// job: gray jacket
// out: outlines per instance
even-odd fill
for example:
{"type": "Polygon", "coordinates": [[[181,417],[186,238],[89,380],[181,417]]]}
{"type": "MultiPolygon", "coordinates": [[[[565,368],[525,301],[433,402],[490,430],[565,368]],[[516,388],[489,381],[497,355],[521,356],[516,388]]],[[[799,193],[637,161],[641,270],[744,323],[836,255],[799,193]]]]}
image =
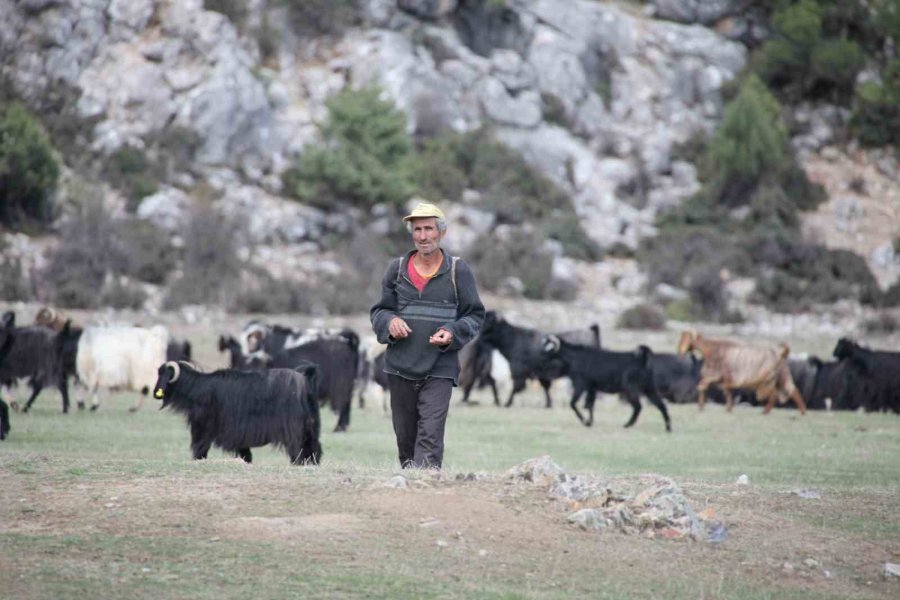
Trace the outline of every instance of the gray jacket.
{"type": "Polygon", "coordinates": [[[457,352],[479,333],[484,318],[485,310],[477,291],[474,275],[466,263],[458,258],[454,269],[453,260],[445,253],[443,263],[434,277],[430,279],[420,294],[407,275],[407,264],[415,251],[410,251],[405,257],[394,259],[389,266],[382,282],[381,299],[371,308],[370,317],[378,341],[388,345],[385,357],[385,372],[413,380],[437,377],[453,379],[456,384],[460,369],[457,352]],[[397,315],[413,330],[406,339],[394,339],[389,333],[389,322],[397,315]],[[450,331],[453,337],[449,345],[441,347],[430,344],[428,340],[441,326],[450,331]],[[455,285],[452,274],[455,269],[455,285]]]}

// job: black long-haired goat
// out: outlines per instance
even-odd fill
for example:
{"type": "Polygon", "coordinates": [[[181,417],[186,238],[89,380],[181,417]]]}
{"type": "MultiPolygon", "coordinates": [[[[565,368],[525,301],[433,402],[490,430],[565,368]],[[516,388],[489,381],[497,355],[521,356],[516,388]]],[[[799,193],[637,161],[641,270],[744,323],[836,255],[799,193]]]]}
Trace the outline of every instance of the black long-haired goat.
{"type": "MultiPolygon", "coordinates": [[[[67,378],[63,361],[63,351],[70,345],[66,343],[72,335],[70,322],[67,321],[62,330],[58,332],[46,327],[38,326],[15,327],[16,342],[0,366],[0,382],[10,386],[20,378],[28,378],[32,392],[22,411],[27,412],[45,385],[55,384],[61,393],[63,413],[68,412],[69,402],[67,378]]],[[[3,319],[14,319],[14,311],[7,311],[3,319]]],[[[13,407],[18,410],[18,402],[12,401],[13,407]]]]}
{"type": "Polygon", "coordinates": [[[847,367],[847,384],[845,388],[845,397],[838,400],[840,405],[854,404],[863,406],[866,412],[889,410],[900,414],[900,353],[871,350],[847,338],[841,338],[834,347],[833,356],[847,367]]]}
{"type": "Polygon", "coordinates": [[[168,406],[185,415],[191,430],[191,446],[194,459],[205,459],[212,444],[240,457],[247,463],[253,461],[250,448],[272,444],[284,448],[293,464],[311,463],[318,464],[323,456],[319,440],[320,424],[318,397],[318,368],[309,362],[294,369],[273,369],[262,372],[241,371],[226,369],[207,374],[199,371],[188,363],[168,361],[159,368],[154,396],[162,401],[161,409],[168,406]]]}
{"type": "MultiPolygon", "coordinates": [[[[2,327],[0,327],[0,359],[0,366],[10,351],[15,339],[15,315],[11,312],[7,312],[2,319],[2,327]]],[[[6,402],[0,396],[0,440],[4,440],[11,428],[9,414],[9,408],[6,402]]]]}
{"type": "Polygon", "coordinates": [[[650,360],[653,351],[641,344],[635,352],[616,352],[568,343],[553,335],[545,335],[542,340],[542,351],[545,357],[560,360],[572,381],[574,389],[571,406],[579,419],[586,427],[593,424],[593,408],[597,392],[618,394],[632,406],[633,412],[625,427],[633,426],[641,411],[640,396],[645,395],[662,413],[667,431],[671,431],[670,417],[657,389],[650,360]],[[589,415],[586,421],[578,409],[577,402],[582,393],[587,393],[585,405],[589,415]]]}

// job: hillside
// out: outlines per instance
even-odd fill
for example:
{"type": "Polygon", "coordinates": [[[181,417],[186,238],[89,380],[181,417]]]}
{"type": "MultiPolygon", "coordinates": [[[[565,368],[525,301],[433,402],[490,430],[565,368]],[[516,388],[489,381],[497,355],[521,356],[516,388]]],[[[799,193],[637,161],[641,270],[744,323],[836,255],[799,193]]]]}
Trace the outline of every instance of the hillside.
{"type": "Polygon", "coordinates": [[[614,322],[624,310],[644,302],[660,307],[670,319],[727,320],[737,315],[750,326],[801,319],[772,313],[839,314],[840,329],[857,331],[897,294],[882,294],[898,281],[898,164],[891,146],[868,148],[852,94],[881,77],[892,54],[891,30],[854,33],[861,55],[850,83],[814,73],[796,93],[790,79],[764,70],[773,33],[801,17],[818,19],[824,46],[837,17],[852,25],[879,23],[880,2],[844,18],[807,1],[802,15],[741,2],[617,2],[529,0],[359,1],[324,2],[116,0],[91,2],[31,0],[0,6],[3,107],[22,104],[45,134],[60,172],[35,218],[4,209],[4,299],[90,309],[105,306],[155,311],[205,303],[238,312],[349,313],[364,310],[386,260],[405,246],[396,218],[414,198],[443,199],[451,227],[446,248],[469,258],[484,286],[501,298],[573,302],[601,320],[614,322]],[[714,246],[699,248],[701,269],[660,269],[678,250],[646,250],[670,216],[714,189],[709,166],[727,108],[752,70],[765,78],[785,124],[785,161],[825,190],[825,200],[802,207],[789,188],[775,196],[789,205],[786,220],[753,224],[756,196],[717,199],[732,212],[703,220],[702,227],[751,232],[733,244],[747,255],[722,263],[714,246]],[[800,249],[778,241],[785,256],[773,265],[754,255],[753,246],[776,229],[800,249]],[[834,263],[826,277],[814,269],[789,267],[796,254],[834,263]],[[861,262],[828,252],[844,249],[860,256],[861,262]]]}

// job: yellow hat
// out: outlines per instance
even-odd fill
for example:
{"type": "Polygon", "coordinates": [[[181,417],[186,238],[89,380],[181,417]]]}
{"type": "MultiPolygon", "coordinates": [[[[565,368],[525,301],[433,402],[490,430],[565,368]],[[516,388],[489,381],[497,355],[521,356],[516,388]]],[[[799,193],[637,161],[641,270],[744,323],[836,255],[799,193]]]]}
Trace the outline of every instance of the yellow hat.
{"type": "Polygon", "coordinates": [[[442,210],[432,203],[421,202],[413,209],[411,213],[403,218],[404,223],[412,219],[433,217],[444,220],[445,216],[442,210]]]}

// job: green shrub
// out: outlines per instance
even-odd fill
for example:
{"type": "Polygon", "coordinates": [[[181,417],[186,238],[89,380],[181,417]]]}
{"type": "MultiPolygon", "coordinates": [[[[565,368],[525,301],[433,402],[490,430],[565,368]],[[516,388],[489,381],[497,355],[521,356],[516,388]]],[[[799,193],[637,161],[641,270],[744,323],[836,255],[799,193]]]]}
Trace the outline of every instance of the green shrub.
{"type": "Polygon", "coordinates": [[[900,58],[894,58],[884,70],[882,83],[868,82],[858,87],[855,98],[853,113],[850,124],[862,143],[872,146],[880,146],[897,143],[900,138],[900,58]]]}
{"type": "Polygon", "coordinates": [[[548,299],[552,277],[553,255],[536,243],[534,234],[517,228],[505,239],[500,239],[495,235],[485,235],[477,239],[470,249],[470,260],[480,285],[489,290],[495,291],[501,287],[505,279],[511,276],[519,277],[524,287],[523,294],[526,298],[539,299],[548,299]]]}
{"type": "Polygon", "coordinates": [[[573,213],[567,213],[557,212],[539,224],[541,233],[538,239],[551,239],[559,242],[565,255],[580,260],[595,262],[602,258],[603,253],[598,244],[591,239],[584,230],[578,217],[573,213]]]}
{"type": "Polygon", "coordinates": [[[822,9],[812,0],[802,0],[785,5],[773,15],[772,24],[776,34],[761,48],[761,58],[758,63],[758,71],[765,80],[776,87],[795,86],[797,95],[803,91],[803,83],[806,78],[814,48],[820,43],[822,35],[822,9]]]}
{"type": "Polygon", "coordinates": [[[280,0],[280,2],[288,8],[289,22],[294,32],[301,36],[312,37],[323,35],[338,35],[348,28],[358,23],[359,19],[357,0],[280,0]]]}
{"type": "Polygon", "coordinates": [[[665,312],[668,319],[679,321],[688,322],[695,320],[694,310],[690,298],[683,298],[685,299],[676,300],[671,302],[666,305],[665,312]]]}
{"type": "Polygon", "coordinates": [[[20,104],[14,103],[5,107],[0,121],[0,223],[15,228],[30,224],[43,224],[53,220],[53,196],[59,176],[59,170],[49,141],[33,117],[20,104]]]}
{"type": "Polygon", "coordinates": [[[442,136],[426,143],[421,152],[420,166],[416,171],[416,182],[420,194],[426,197],[441,197],[459,201],[463,190],[472,189],[480,191],[482,207],[495,213],[499,222],[519,224],[528,221],[541,221],[558,212],[574,214],[570,198],[551,181],[534,170],[519,154],[494,139],[487,128],[467,133],[442,136]],[[449,165],[445,172],[441,167],[442,163],[449,165]]]}
{"type": "Polygon", "coordinates": [[[121,190],[127,197],[127,208],[130,212],[134,212],[142,199],[154,193],[159,189],[152,171],[152,166],[145,152],[140,149],[126,146],[117,150],[111,155],[106,163],[106,172],[107,180],[115,187],[121,190]]]}
{"type": "Polygon", "coordinates": [[[347,89],[328,101],[329,117],[323,132],[325,143],[322,147],[307,148],[296,167],[288,170],[283,179],[285,189],[293,195],[316,206],[327,207],[339,202],[348,202],[365,209],[379,203],[400,205],[412,195],[412,142],[406,131],[406,117],[389,102],[380,99],[380,92],[375,88],[365,88],[357,91],[347,89]]]}
{"type": "Polygon", "coordinates": [[[648,330],[663,330],[666,326],[666,315],[657,307],[644,303],[642,303],[628,309],[622,313],[617,321],[617,327],[621,329],[648,330]]]}
{"type": "Polygon", "coordinates": [[[749,75],[743,83],[738,97],[727,106],[723,118],[710,143],[705,159],[712,170],[711,183],[720,202],[730,206],[735,206],[744,203],[748,192],[753,188],[761,177],[777,169],[784,160],[787,141],[785,130],[779,121],[779,105],[757,76],[749,75]]]}
{"type": "Polygon", "coordinates": [[[865,64],[865,56],[857,43],[842,37],[835,39],[823,41],[814,48],[811,57],[810,75],[814,82],[814,86],[821,86],[826,92],[831,91],[833,100],[844,102],[850,98],[855,82],[856,76],[865,64]]]}
{"type": "Polygon", "coordinates": [[[248,15],[248,11],[247,0],[203,0],[203,6],[204,10],[213,11],[223,14],[234,24],[239,28],[242,27],[248,15]]]}

